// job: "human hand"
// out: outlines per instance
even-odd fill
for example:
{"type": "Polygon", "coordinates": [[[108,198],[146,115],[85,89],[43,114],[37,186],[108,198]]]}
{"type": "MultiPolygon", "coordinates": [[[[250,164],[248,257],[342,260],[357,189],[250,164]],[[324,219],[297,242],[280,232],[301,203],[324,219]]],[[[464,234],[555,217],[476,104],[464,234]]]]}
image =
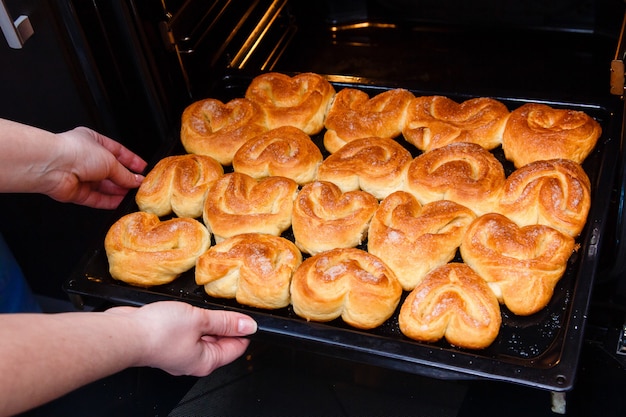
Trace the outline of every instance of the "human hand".
{"type": "Polygon", "coordinates": [[[258,327],[253,319],[243,314],[219,310],[209,310],[192,306],[182,302],[164,301],[145,305],[139,308],[133,307],[116,307],[106,310],[105,314],[127,315],[136,328],[136,334],[146,343],[136,366],[147,366],[159,368],[173,375],[206,376],[216,369],[233,361],[242,355],[249,344],[249,340],[243,337],[255,333],[258,327]]]}
{"type": "Polygon", "coordinates": [[[86,127],[79,127],[72,130],[56,134],[62,146],[60,156],[51,162],[47,182],[50,186],[42,192],[57,201],[70,202],[96,208],[111,209],[118,206],[128,191],[139,186],[144,177],[134,173],[142,172],[147,164],[144,160],[119,143],[86,127]]]}

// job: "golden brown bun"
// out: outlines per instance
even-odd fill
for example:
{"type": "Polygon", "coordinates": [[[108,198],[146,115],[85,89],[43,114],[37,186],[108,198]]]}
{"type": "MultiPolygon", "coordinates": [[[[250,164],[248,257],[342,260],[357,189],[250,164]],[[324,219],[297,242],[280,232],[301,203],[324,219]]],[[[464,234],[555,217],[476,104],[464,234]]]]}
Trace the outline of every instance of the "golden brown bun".
{"type": "Polygon", "coordinates": [[[382,260],[395,272],[404,290],[412,290],[429,272],[453,259],[467,229],[476,216],[471,210],[451,201],[443,200],[430,203],[423,206],[409,193],[399,191],[390,195],[382,201],[371,222],[368,234],[368,251],[382,260]]]}
{"type": "Polygon", "coordinates": [[[394,273],[378,258],[362,250],[354,248],[343,248],[326,251],[306,259],[296,271],[292,279],[291,289],[292,305],[297,315],[308,320],[326,322],[340,317],[351,326],[362,329],[370,329],[379,326],[393,314],[399,302],[402,290],[394,273]]]}
{"type": "Polygon", "coordinates": [[[146,287],[170,283],[182,273],[192,268],[195,264],[197,258],[211,246],[210,233],[203,224],[193,218],[175,218],[161,222],[158,216],[151,213],[136,212],[124,216],[114,223],[106,235],[104,244],[109,264],[110,273],[113,278],[133,285],[146,287]]]}
{"type": "Polygon", "coordinates": [[[225,104],[215,99],[206,99],[195,102],[188,106],[182,114],[181,141],[186,151],[191,153],[211,156],[223,165],[230,165],[236,150],[248,140],[266,131],[265,117],[260,107],[255,103],[243,98],[236,98],[225,104]]]}
{"type": "Polygon", "coordinates": [[[364,91],[350,88],[345,88],[338,92],[328,113],[325,124],[326,130],[324,137],[324,147],[333,154],[349,141],[362,138],[373,137],[394,138],[400,135],[405,122],[406,110],[410,101],[414,96],[409,91],[402,89],[395,89],[384,91],[371,98],[364,91]]]}
{"type": "Polygon", "coordinates": [[[196,284],[204,286],[205,293],[213,297],[235,299],[241,304],[259,308],[276,309],[288,306],[290,302],[290,286],[292,275],[302,261],[302,255],[292,242],[281,237],[270,235],[253,233],[238,235],[227,239],[215,245],[198,258],[195,271],[196,284]]]}
{"type": "Polygon", "coordinates": [[[274,129],[249,140],[241,146],[234,156],[233,167],[235,171],[244,173],[255,178],[262,178],[270,176],[282,176],[293,179],[299,184],[304,184],[312,181],[316,178],[317,170],[323,159],[322,153],[308,135],[298,128],[290,126],[285,126],[274,129]]]}
{"type": "Polygon", "coordinates": [[[507,107],[502,103],[494,99],[485,97],[475,98],[458,103],[444,96],[425,96],[415,98],[410,102],[407,112],[406,122],[402,132],[405,139],[420,150],[427,151],[455,142],[469,142],[478,144],[489,150],[496,148],[502,143],[502,136],[509,114],[507,107]]]}
{"type": "Polygon", "coordinates": [[[293,126],[299,128],[309,135],[318,133],[322,130],[326,113],[335,94],[334,88],[323,76],[312,73],[302,73],[291,77],[284,74],[272,72],[260,75],[253,79],[247,89],[245,97],[259,104],[265,113],[268,127],[272,129],[282,126],[293,126]]]}
{"type": "Polygon", "coordinates": [[[593,118],[581,111],[557,109],[544,104],[534,103],[528,103],[512,111],[505,127],[502,146],[506,158],[514,163],[515,167],[519,168],[533,161],[555,159],[569,159],[581,164],[594,148],[601,133],[601,127],[593,118]]]}
{"type": "Polygon", "coordinates": [[[439,200],[451,200],[469,208],[479,215],[493,211],[499,201],[505,179],[505,174],[502,164],[487,150],[476,144],[459,142],[450,144],[423,154],[415,158],[408,168],[405,190],[411,193],[423,204],[439,200]]]}
{"type": "Polygon", "coordinates": [[[520,227],[502,215],[495,213],[491,213],[478,218],[470,226],[461,244],[460,251],[464,262],[477,272],[483,279],[487,281],[501,303],[505,304],[515,315],[530,315],[544,308],[551,299],[555,286],[562,276],[566,268],[568,259],[576,247],[573,238],[550,227],[542,225],[535,225],[520,227]]]}
{"type": "Polygon", "coordinates": [[[459,263],[451,263],[442,266],[429,273],[419,285],[411,292],[402,305],[399,316],[399,326],[402,333],[408,337],[419,341],[434,342],[444,338],[453,345],[470,349],[481,349],[490,346],[498,335],[502,319],[498,301],[484,280],[465,264],[459,263]]]}
{"type": "Polygon", "coordinates": [[[173,212],[180,217],[201,217],[203,208],[204,199],[209,188],[224,173],[222,165],[212,158],[204,155],[187,154],[172,156],[161,159],[147,175],[138,190],[135,199],[140,210],[156,214],[158,216],[165,216],[173,212]]]}
{"type": "Polygon", "coordinates": [[[546,161],[536,161],[514,171],[507,179],[503,188],[503,194],[499,207],[496,211],[505,215],[520,225],[544,224],[555,228],[573,237],[578,236],[585,225],[591,202],[591,188],[589,179],[582,167],[578,164],[569,160],[561,159],[546,161]]]}
{"type": "Polygon", "coordinates": [[[292,220],[292,228],[296,244],[303,252],[314,254],[335,248],[357,247],[366,238],[368,225],[378,205],[378,200],[370,194],[359,190],[342,193],[339,187],[329,182],[317,181],[303,186],[295,201],[292,220]]]}
{"type": "Polygon", "coordinates": [[[325,159],[318,169],[317,180],[333,182],[344,192],[360,189],[370,193],[379,199],[383,198],[402,187],[406,170],[412,159],[411,153],[393,139],[372,137],[359,139],[350,142],[336,152],[325,159]]]}
{"type": "Polygon", "coordinates": [[[213,233],[217,242],[232,236],[245,233],[264,233],[278,236],[291,225],[293,202],[297,194],[298,184],[294,181],[284,177],[269,177],[257,180],[245,174],[235,172],[224,175],[213,184],[206,198],[203,215],[204,223],[213,233]]]}

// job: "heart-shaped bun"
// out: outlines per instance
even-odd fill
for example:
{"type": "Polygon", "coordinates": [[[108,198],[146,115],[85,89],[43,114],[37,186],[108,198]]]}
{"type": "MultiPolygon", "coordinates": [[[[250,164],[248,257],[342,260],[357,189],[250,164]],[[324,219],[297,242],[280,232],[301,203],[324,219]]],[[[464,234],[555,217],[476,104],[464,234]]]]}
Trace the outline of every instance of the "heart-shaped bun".
{"type": "Polygon", "coordinates": [[[284,238],[271,235],[254,233],[238,235],[227,239],[213,246],[198,259],[195,272],[196,284],[203,285],[206,293],[211,296],[221,298],[235,298],[239,303],[259,308],[274,309],[286,307],[290,302],[290,286],[292,275],[302,261],[302,255],[292,242],[284,238]]]}
{"type": "Polygon", "coordinates": [[[451,99],[443,96],[424,96],[413,99],[410,103],[407,112],[406,122],[402,132],[405,139],[419,149],[426,152],[456,142],[469,142],[478,144],[489,150],[498,147],[502,142],[502,136],[509,114],[507,107],[501,102],[491,98],[484,97],[474,98],[458,103],[451,99]]]}
{"type": "Polygon", "coordinates": [[[382,201],[371,222],[368,233],[368,251],[380,258],[395,272],[404,290],[410,291],[433,269],[446,263],[453,259],[465,233],[470,224],[476,217],[472,210],[451,201],[443,200],[430,203],[423,206],[409,193],[399,191],[390,195],[382,201]]]}
{"type": "Polygon", "coordinates": [[[504,168],[494,155],[479,145],[472,143],[457,142],[422,154],[415,158],[408,167],[406,175],[405,191],[410,192],[423,204],[439,200],[450,200],[469,208],[479,215],[493,211],[499,201],[505,180],[504,168]]]}
{"type": "Polygon", "coordinates": [[[503,215],[492,213],[478,218],[470,226],[459,249],[464,262],[477,272],[483,279],[487,281],[501,303],[507,306],[510,311],[518,315],[529,315],[537,312],[546,306],[552,297],[556,285],[565,271],[568,260],[575,248],[574,238],[548,226],[536,225],[520,227],[503,215]]]}
{"type": "Polygon", "coordinates": [[[343,248],[323,252],[306,259],[296,271],[292,279],[291,289],[292,305],[297,315],[308,320],[326,322],[340,317],[351,326],[363,329],[370,329],[379,326],[393,314],[400,300],[402,289],[394,273],[378,258],[362,250],[354,248],[343,248]]]}
{"type": "Polygon", "coordinates": [[[503,134],[503,141],[502,146],[506,158],[514,163],[515,167],[519,168],[527,164],[538,160],[561,159],[569,159],[581,164],[594,148],[601,134],[601,125],[585,112],[566,109],[559,109],[540,103],[528,103],[512,111],[503,134]]]}
{"type": "Polygon", "coordinates": [[[257,180],[245,174],[235,172],[226,174],[217,180],[209,190],[205,203],[203,214],[204,223],[212,231],[217,243],[229,237],[245,233],[264,233],[278,236],[291,225],[294,200],[297,194],[298,186],[296,182],[288,178],[282,177],[268,177],[257,180]]]}
{"type": "Polygon", "coordinates": [[[296,244],[303,252],[314,254],[335,248],[356,247],[364,241],[370,221],[378,206],[378,200],[369,193],[358,190],[343,193],[338,186],[329,182],[317,181],[303,186],[295,201],[292,222],[292,228],[296,244]]]}
{"type": "Polygon", "coordinates": [[[224,173],[222,165],[212,158],[204,155],[187,154],[167,157],[160,160],[147,175],[138,190],[135,199],[140,210],[153,213],[161,217],[173,213],[180,217],[189,217],[196,218],[201,216],[206,194],[210,186],[224,173]]]}
{"type": "Polygon", "coordinates": [[[414,97],[412,93],[404,89],[395,89],[384,91],[371,98],[364,91],[351,88],[344,88],[336,94],[335,98],[326,118],[325,126],[327,130],[324,135],[324,146],[329,152],[334,153],[347,143],[356,139],[371,137],[394,138],[400,135],[405,122],[407,106],[414,97]]]}
{"type": "Polygon", "coordinates": [[[591,203],[591,186],[589,178],[580,164],[563,159],[544,161],[536,161],[514,171],[507,179],[503,187],[502,197],[495,211],[505,215],[521,226],[536,224],[544,224],[555,228],[571,236],[575,237],[580,234],[586,222],[591,203]]]}
{"type": "Polygon", "coordinates": [[[197,258],[210,247],[211,241],[209,232],[204,225],[195,219],[187,218],[178,218],[162,221],[154,213],[136,212],[124,216],[114,223],[106,235],[104,244],[109,263],[110,274],[113,278],[133,285],[146,287],[170,283],[181,274],[194,266],[197,258]]]}
{"type": "Polygon", "coordinates": [[[451,263],[442,266],[429,273],[424,279],[408,296],[403,303],[399,315],[399,326],[402,333],[408,337],[419,341],[434,342],[444,338],[453,345],[471,349],[480,349],[488,347],[498,335],[502,319],[498,301],[483,279],[464,263],[451,263]]]}
{"type": "Polygon", "coordinates": [[[234,170],[251,176],[256,179],[271,176],[282,176],[293,179],[299,184],[305,184],[314,180],[317,174],[317,170],[323,159],[322,153],[308,135],[298,128],[290,126],[284,126],[269,131],[249,140],[241,146],[234,156],[233,163],[234,170]]]}
{"type": "Polygon", "coordinates": [[[386,138],[372,137],[353,140],[336,152],[325,159],[318,169],[317,180],[333,182],[344,192],[360,189],[370,193],[380,200],[393,192],[402,188],[405,177],[405,172],[412,160],[411,153],[395,140],[386,138]]]}
{"type": "Polygon", "coordinates": [[[295,126],[310,135],[318,133],[323,129],[326,113],[335,94],[334,87],[321,75],[313,73],[302,73],[292,77],[281,73],[270,72],[258,76],[253,79],[246,90],[245,97],[259,105],[265,113],[268,128],[272,129],[283,126],[295,126]]]}
{"type": "Polygon", "coordinates": [[[255,103],[244,98],[236,98],[225,104],[217,99],[211,98],[197,101],[188,106],[182,114],[181,129],[181,141],[187,153],[192,153],[210,156],[223,165],[230,165],[236,151],[248,140],[266,131],[265,115],[260,107],[255,103]]]}

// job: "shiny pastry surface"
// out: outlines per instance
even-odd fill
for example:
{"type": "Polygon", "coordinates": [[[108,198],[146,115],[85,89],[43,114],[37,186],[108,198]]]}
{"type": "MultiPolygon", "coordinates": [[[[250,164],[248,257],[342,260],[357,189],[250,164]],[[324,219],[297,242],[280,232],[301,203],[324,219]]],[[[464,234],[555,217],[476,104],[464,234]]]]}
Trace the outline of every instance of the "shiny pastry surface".
{"type": "Polygon", "coordinates": [[[491,213],[478,218],[470,226],[460,247],[460,251],[463,261],[478,273],[483,279],[487,281],[501,303],[507,306],[514,314],[527,316],[537,312],[546,306],[552,297],[556,285],[565,272],[568,260],[576,248],[574,238],[548,226],[542,225],[519,226],[501,214],[491,213]]]}
{"type": "Polygon", "coordinates": [[[434,342],[444,338],[453,345],[471,349],[481,349],[490,346],[498,335],[502,319],[498,301],[483,279],[464,263],[450,263],[433,270],[409,295],[402,304],[399,316],[399,328],[408,337],[419,341],[434,342]]]}
{"type": "Polygon", "coordinates": [[[226,103],[220,101],[216,99],[209,98],[194,102],[185,109],[182,115],[180,138],[185,150],[189,153],[211,156],[223,165],[231,165],[235,153],[239,147],[248,140],[267,130],[264,113],[257,104],[244,98],[236,98],[226,103]]]}
{"type": "Polygon", "coordinates": [[[501,145],[503,132],[509,115],[509,110],[502,102],[488,97],[473,98],[459,103],[445,96],[424,96],[415,98],[410,102],[407,112],[406,122],[402,132],[405,139],[419,149],[426,152],[454,142],[469,142],[478,144],[489,151],[501,145]]]}
{"type": "Polygon", "coordinates": [[[196,218],[201,216],[204,203],[204,199],[209,188],[224,172],[222,165],[212,158],[204,155],[187,154],[171,156],[161,159],[147,175],[138,190],[135,199],[140,210],[153,213],[161,217],[174,213],[180,217],[189,217],[196,218]]]}
{"type": "Polygon", "coordinates": [[[292,77],[281,73],[272,72],[259,75],[253,79],[246,90],[245,97],[258,104],[265,111],[268,128],[272,129],[283,126],[293,126],[299,128],[308,134],[316,134],[322,130],[325,118],[332,99],[335,95],[335,89],[325,78],[318,74],[312,73],[301,73],[292,77]]]}
{"type": "Polygon", "coordinates": [[[394,273],[378,258],[362,250],[354,248],[343,248],[323,252],[306,259],[296,271],[292,279],[291,290],[292,303],[294,311],[297,315],[308,320],[326,322],[341,317],[344,322],[361,329],[370,329],[379,326],[393,314],[400,300],[402,289],[394,273]]]}
{"type": "Polygon", "coordinates": [[[394,139],[372,137],[353,140],[325,159],[318,169],[317,180],[333,182],[345,192],[360,189],[368,192],[381,200],[393,192],[401,189],[405,178],[405,172],[412,160],[411,153],[394,139]]]}
{"type": "Polygon", "coordinates": [[[294,181],[284,177],[269,177],[257,180],[245,174],[234,172],[225,175],[218,179],[209,190],[205,203],[203,214],[204,222],[214,235],[217,242],[235,235],[245,233],[265,233],[278,236],[291,225],[294,200],[297,194],[298,184],[294,181]]]}
{"type": "Polygon", "coordinates": [[[340,188],[331,182],[316,181],[302,187],[294,203],[292,226],[296,245],[305,253],[314,254],[335,248],[356,247],[364,241],[367,235],[367,230],[371,219],[378,206],[378,201],[372,194],[359,190],[350,191],[343,193],[340,188]]]}
{"type": "Polygon", "coordinates": [[[405,122],[407,106],[414,95],[406,89],[393,89],[382,92],[372,97],[363,91],[352,88],[344,88],[338,92],[328,113],[325,124],[324,145],[329,152],[333,153],[352,140],[369,137],[395,138],[400,135],[405,122]]]}
{"type": "Polygon", "coordinates": [[[211,296],[221,298],[233,298],[242,304],[259,308],[274,309],[286,307],[290,302],[290,286],[292,275],[302,261],[302,255],[292,242],[284,238],[265,234],[252,233],[239,235],[229,238],[213,246],[198,258],[195,271],[195,279],[197,284],[203,286],[206,293],[211,296]]]}
{"type": "Polygon", "coordinates": [[[167,284],[194,266],[197,258],[210,247],[211,241],[209,232],[204,225],[195,219],[187,218],[178,218],[162,221],[155,214],[142,212],[136,212],[126,215],[115,222],[106,235],[104,245],[109,264],[109,270],[112,277],[116,279],[133,285],[147,287],[158,285],[167,284]]]}
{"type": "Polygon", "coordinates": [[[561,159],[569,159],[581,164],[594,148],[601,134],[602,129],[599,123],[586,113],[567,109],[557,109],[541,103],[528,103],[512,111],[504,131],[502,147],[506,158],[514,163],[517,168],[538,160],[561,159]]]}
{"type": "Polygon", "coordinates": [[[304,184],[312,181],[316,178],[317,170],[323,159],[321,151],[308,135],[298,128],[290,126],[283,126],[254,137],[242,145],[234,155],[233,168],[236,172],[240,172],[256,178],[262,178],[272,176],[282,176],[293,179],[299,184],[304,184]]]}
{"type": "Polygon", "coordinates": [[[412,195],[401,190],[390,195],[382,201],[371,222],[368,233],[368,251],[382,259],[396,274],[404,290],[410,291],[433,269],[446,263],[453,259],[465,233],[470,224],[476,217],[472,210],[448,200],[442,200],[423,205],[412,195]]]}

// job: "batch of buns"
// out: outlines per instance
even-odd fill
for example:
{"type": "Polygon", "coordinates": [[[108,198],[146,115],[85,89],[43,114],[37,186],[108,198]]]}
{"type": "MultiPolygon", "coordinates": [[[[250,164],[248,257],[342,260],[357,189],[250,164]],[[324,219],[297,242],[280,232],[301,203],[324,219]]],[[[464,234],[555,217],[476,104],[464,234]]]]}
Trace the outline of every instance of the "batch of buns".
{"type": "Polygon", "coordinates": [[[105,247],[112,277],[132,285],[147,287],[168,283],[193,268],[196,282],[212,297],[236,299],[240,304],[265,309],[291,308],[302,319],[323,322],[339,319],[356,328],[371,329],[381,325],[399,309],[398,327],[407,338],[430,343],[444,338],[453,345],[471,349],[487,348],[497,337],[502,323],[501,305],[517,315],[533,315],[548,304],[573,252],[589,212],[591,187],[581,163],[593,149],[601,133],[599,124],[585,113],[530,102],[512,110],[493,98],[475,98],[459,103],[442,96],[417,96],[403,88],[383,90],[371,96],[356,88],[335,89],[324,77],[309,72],[292,76],[268,72],[253,78],[244,96],[225,103],[213,98],[193,102],[182,114],[181,140],[187,154],[164,157],[147,175],[135,197],[139,210],[120,218],[107,233],[105,247]],[[502,163],[489,151],[499,147],[516,168],[507,177],[502,163]],[[326,157],[310,137],[322,134],[326,157]],[[408,149],[412,146],[420,150],[415,158],[408,149]],[[292,239],[283,236],[289,229],[292,239]],[[463,261],[454,261],[459,252],[463,261]]]}

